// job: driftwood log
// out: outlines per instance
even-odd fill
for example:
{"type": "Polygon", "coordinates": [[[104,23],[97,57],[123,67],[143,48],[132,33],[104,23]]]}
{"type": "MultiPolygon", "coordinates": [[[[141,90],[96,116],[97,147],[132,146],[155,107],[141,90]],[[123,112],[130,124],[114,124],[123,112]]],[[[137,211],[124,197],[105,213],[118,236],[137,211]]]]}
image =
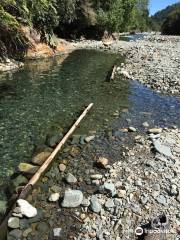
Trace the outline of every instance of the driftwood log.
{"type": "Polygon", "coordinates": [[[33,176],[28,183],[22,190],[20,194],[16,197],[15,203],[12,205],[11,209],[7,214],[5,218],[2,222],[0,226],[0,240],[4,240],[8,237],[6,236],[7,230],[7,223],[9,218],[12,214],[12,212],[14,208],[16,205],[16,201],[19,199],[24,199],[33,188],[33,186],[37,183],[41,176],[42,176],[53,161],[57,154],[58,153],[69,138],[79,125],[80,123],[91,109],[93,105],[93,103],[91,103],[83,112],[77,120],[63,138],[51,154],[44,163],[33,176]]]}

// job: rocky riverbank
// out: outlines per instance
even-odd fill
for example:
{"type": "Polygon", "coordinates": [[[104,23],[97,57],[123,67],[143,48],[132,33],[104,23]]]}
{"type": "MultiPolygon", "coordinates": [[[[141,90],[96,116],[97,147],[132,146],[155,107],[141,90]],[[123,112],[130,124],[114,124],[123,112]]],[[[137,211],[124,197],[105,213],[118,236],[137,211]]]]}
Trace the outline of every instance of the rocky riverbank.
{"type": "Polygon", "coordinates": [[[111,42],[107,41],[103,42],[91,41],[84,41],[73,43],[76,48],[100,49],[100,50],[117,52],[125,56],[126,61],[125,65],[121,66],[120,75],[126,72],[125,77],[135,80],[139,81],[149,87],[159,92],[173,94],[180,97],[180,57],[180,37],[162,36],[158,34],[147,34],[145,38],[139,40],[127,42],[123,41],[115,41],[111,42]]]}
{"type": "MultiPolygon", "coordinates": [[[[65,148],[51,168],[46,174],[27,199],[34,206],[30,206],[33,210],[33,216],[29,216],[27,207],[22,213],[21,208],[16,208],[11,219],[9,221],[9,239],[28,239],[30,240],[39,238],[44,239],[77,239],[81,240],[90,239],[138,239],[135,230],[139,227],[143,227],[145,232],[149,234],[154,232],[149,230],[154,230],[159,228],[167,232],[167,237],[163,239],[177,239],[180,232],[180,218],[179,214],[180,190],[180,184],[178,176],[180,172],[180,166],[179,162],[180,152],[180,131],[175,125],[172,129],[164,128],[150,128],[148,123],[144,121],[143,126],[145,130],[145,134],[140,133],[139,129],[131,126],[127,128],[120,129],[104,135],[86,137],[74,135],[70,145],[65,148]],[[150,222],[154,219],[159,217],[161,226],[157,226],[157,222],[150,222]],[[122,145],[122,138],[124,142],[131,142],[131,145],[122,145]]],[[[36,156],[33,161],[38,160],[38,165],[45,156],[41,154],[36,156]]],[[[155,239],[161,239],[157,234],[155,239]]],[[[22,202],[25,207],[29,204],[22,202]]]]}

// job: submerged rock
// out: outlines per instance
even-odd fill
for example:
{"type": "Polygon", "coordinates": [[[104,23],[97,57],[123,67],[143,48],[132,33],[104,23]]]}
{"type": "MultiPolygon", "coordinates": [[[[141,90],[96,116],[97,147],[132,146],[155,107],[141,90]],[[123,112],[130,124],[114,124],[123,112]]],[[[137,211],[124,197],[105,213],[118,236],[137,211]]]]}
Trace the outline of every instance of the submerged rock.
{"type": "Polygon", "coordinates": [[[15,187],[22,186],[28,183],[28,179],[22,175],[17,176],[14,180],[13,178],[13,184],[15,187]]]}
{"type": "Polygon", "coordinates": [[[66,182],[70,184],[76,183],[77,181],[76,177],[75,177],[70,173],[68,173],[65,179],[66,179],[66,182]]]}
{"type": "Polygon", "coordinates": [[[81,191],[77,190],[73,190],[69,189],[70,190],[66,190],[65,193],[64,198],[62,204],[61,202],[62,207],[69,208],[74,208],[80,206],[83,200],[83,193],[81,191]]]}
{"type": "Polygon", "coordinates": [[[20,163],[18,167],[18,170],[23,173],[29,174],[33,174],[37,171],[39,167],[37,166],[31,165],[33,164],[24,163],[20,163]]]}
{"type": "Polygon", "coordinates": [[[50,195],[49,200],[51,202],[57,202],[59,200],[60,196],[60,194],[58,193],[54,193],[50,195]]]}
{"type": "Polygon", "coordinates": [[[15,217],[11,217],[10,219],[9,217],[8,223],[8,227],[14,229],[15,229],[19,228],[20,224],[20,222],[19,218],[15,217]]]}
{"type": "Polygon", "coordinates": [[[51,152],[42,152],[38,154],[32,159],[32,163],[39,165],[42,165],[47,159],[51,154],[51,152]]]}
{"type": "Polygon", "coordinates": [[[60,131],[60,133],[55,134],[49,137],[47,137],[46,142],[46,144],[50,147],[54,147],[60,142],[63,137],[63,135],[60,131]]]}
{"type": "Polygon", "coordinates": [[[16,201],[18,202],[17,203],[20,209],[20,212],[25,216],[28,218],[32,218],[36,216],[37,214],[37,209],[34,207],[29,203],[25,200],[21,199],[20,199],[16,201]]]}

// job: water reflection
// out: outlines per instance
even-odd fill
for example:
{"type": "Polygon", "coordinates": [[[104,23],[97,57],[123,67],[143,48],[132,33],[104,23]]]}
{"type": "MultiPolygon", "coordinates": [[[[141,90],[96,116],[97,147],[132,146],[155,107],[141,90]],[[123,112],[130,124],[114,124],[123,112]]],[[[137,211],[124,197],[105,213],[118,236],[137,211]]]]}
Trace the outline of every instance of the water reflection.
{"type": "Polygon", "coordinates": [[[0,182],[4,182],[4,180],[21,161],[30,161],[34,150],[34,147],[45,142],[46,135],[50,132],[60,128],[67,129],[85,106],[91,102],[95,104],[93,110],[82,124],[78,132],[88,134],[88,131],[96,130],[102,128],[107,122],[111,122],[114,118],[113,114],[117,111],[121,111],[122,108],[129,106],[128,96],[129,92],[129,82],[118,80],[114,83],[110,83],[106,82],[106,77],[110,68],[117,62],[123,62],[122,58],[116,55],[94,51],[79,50],[72,53],[63,61],[59,57],[47,60],[34,62],[27,62],[25,68],[12,74],[5,74],[0,77],[1,90],[0,107],[0,130],[1,134],[0,139],[0,162],[1,166],[0,173],[0,182]]]}

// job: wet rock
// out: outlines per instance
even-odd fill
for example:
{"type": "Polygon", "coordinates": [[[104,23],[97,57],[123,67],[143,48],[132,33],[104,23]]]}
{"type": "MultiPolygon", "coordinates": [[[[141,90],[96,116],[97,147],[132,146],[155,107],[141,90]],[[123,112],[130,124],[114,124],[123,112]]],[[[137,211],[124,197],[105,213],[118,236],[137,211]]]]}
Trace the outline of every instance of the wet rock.
{"type": "Polygon", "coordinates": [[[102,207],[98,200],[96,196],[92,196],[91,201],[89,202],[91,202],[90,206],[91,210],[95,213],[100,213],[100,212],[102,208],[102,207]]]}
{"type": "Polygon", "coordinates": [[[59,164],[59,168],[60,172],[65,172],[66,168],[66,165],[64,164],[59,164]]]}
{"type": "Polygon", "coordinates": [[[85,141],[88,143],[92,141],[93,139],[94,141],[95,135],[91,136],[89,136],[85,138],[85,141]]]}
{"type": "Polygon", "coordinates": [[[81,191],[77,190],[73,190],[69,189],[70,190],[66,190],[65,193],[64,198],[62,204],[61,202],[62,207],[68,208],[72,208],[80,206],[83,200],[83,193],[81,191]]]}
{"type": "Polygon", "coordinates": [[[70,173],[69,172],[65,178],[66,182],[70,184],[76,183],[77,181],[76,177],[75,177],[70,173]]]}
{"type": "Polygon", "coordinates": [[[32,163],[36,164],[37,165],[42,165],[47,159],[51,154],[51,152],[42,152],[38,154],[32,159],[32,163]]]}
{"type": "Polygon", "coordinates": [[[135,128],[131,126],[131,127],[128,128],[128,131],[131,132],[136,132],[137,131],[136,128],[135,128]]]}
{"type": "Polygon", "coordinates": [[[15,239],[18,240],[22,238],[22,231],[18,229],[15,229],[9,232],[9,236],[11,236],[15,239]]]}
{"type": "Polygon", "coordinates": [[[42,222],[38,223],[38,224],[36,228],[40,233],[48,233],[50,229],[48,224],[45,222],[42,222]]]}
{"type": "Polygon", "coordinates": [[[99,159],[97,161],[97,166],[101,167],[102,168],[106,168],[107,164],[108,166],[109,160],[108,159],[103,157],[99,157],[99,159]]]}
{"type": "Polygon", "coordinates": [[[20,199],[16,201],[18,202],[17,203],[19,207],[22,214],[28,218],[32,218],[36,216],[37,214],[37,209],[30,204],[25,200],[21,199],[20,199]]]}
{"type": "Polygon", "coordinates": [[[54,147],[60,142],[63,137],[63,134],[62,133],[59,133],[55,134],[53,136],[47,137],[46,142],[46,144],[50,147],[54,147]]]}
{"type": "Polygon", "coordinates": [[[109,183],[107,182],[105,183],[104,184],[104,188],[113,198],[115,196],[117,192],[116,193],[116,188],[114,184],[113,183],[109,183]]]}
{"type": "Polygon", "coordinates": [[[13,178],[13,184],[15,187],[16,189],[18,186],[22,186],[27,184],[28,183],[28,179],[22,175],[17,176],[14,180],[13,178]]]}
{"type": "Polygon", "coordinates": [[[60,194],[58,193],[54,193],[50,195],[49,200],[51,202],[57,202],[59,200],[60,196],[60,194]]]}
{"type": "Polygon", "coordinates": [[[15,217],[10,217],[8,221],[8,227],[14,229],[15,229],[19,228],[20,224],[19,218],[15,217]]]}
{"type": "Polygon", "coordinates": [[[28,174],[34,174],[39,168],[40,167],[36,166],[26,163],[20,163],[18,167],[18,170],[23,173],[28,174]]]}
{"type": "Polygon", "coordinates": [[[148,122],[144,122],[143,125],[143,126],[147,128],[148,126],[149,128],[149,126],[148,122]]]}
{"type": "Polygon", "coordinates": [[[22,230],[26,229],[30,227],[30,224],[29,219],[27,219],[23,218],[25,219],[20,219],[20,229],[22,230]]]}
{"type": "Polygon", "coordinates": [[[56,239],[56,237],[61,237],[62,233],[62,229],[60,228],[54,228],[53,231],[53,235],[56,239]]]}
{"type": "Polygon", "coordinates": [[[172,157],[171,149],[167,146],[164,145],[159,142],[159,140],[155,140],[157,141],[154,141],[154,147],[158,153],[159,152],[161,154],[162,154],[168,157],[172,157]]]}
{"type": "Polygon", "coordinates": [[[24,238],[28,237],[28,236],[33,230],[31,228],[26,229],[23,233],[23,237],[26,237],[24,238]]]}

